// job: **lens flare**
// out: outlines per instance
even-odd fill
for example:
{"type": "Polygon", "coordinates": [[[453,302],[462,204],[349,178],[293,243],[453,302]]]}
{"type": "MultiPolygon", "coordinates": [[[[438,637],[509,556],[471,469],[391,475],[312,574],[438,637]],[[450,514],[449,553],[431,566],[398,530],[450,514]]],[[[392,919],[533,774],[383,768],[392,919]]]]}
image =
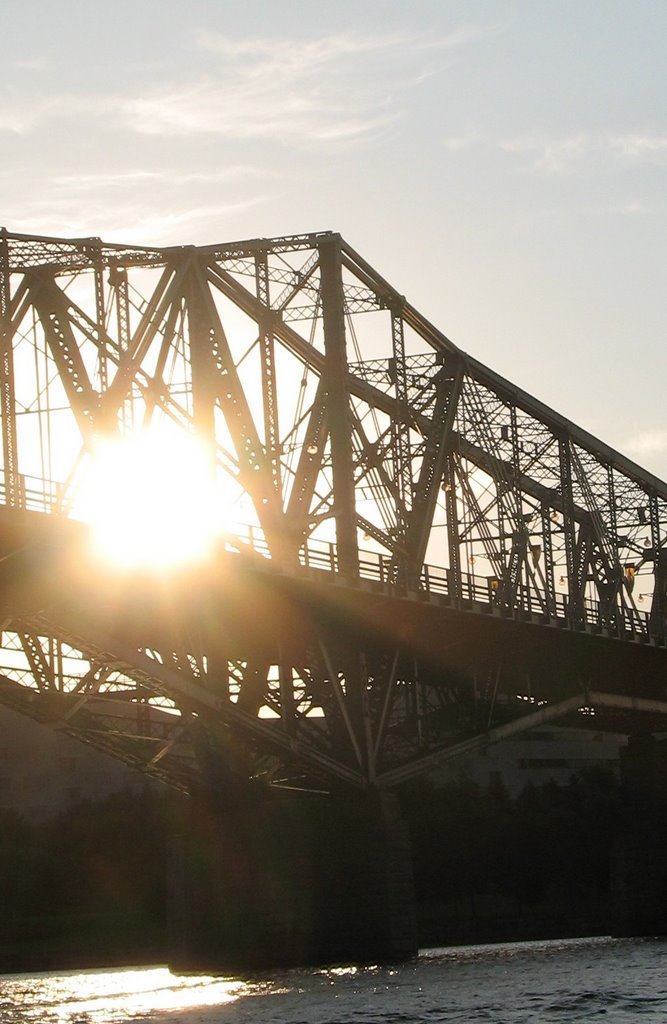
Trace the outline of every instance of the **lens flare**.
{"type": "Polygon", "coordinates": [[[76,506],[76,516],[91,525],[94,552],[104,561],[119,568],[141,568],[167,570],[204,559],[223,528],[223,516],[211,460],[204,447],[192,436],[176,430],[155,433],[147,432],[114,440],[99,440],[90,459],[76,506]]]}

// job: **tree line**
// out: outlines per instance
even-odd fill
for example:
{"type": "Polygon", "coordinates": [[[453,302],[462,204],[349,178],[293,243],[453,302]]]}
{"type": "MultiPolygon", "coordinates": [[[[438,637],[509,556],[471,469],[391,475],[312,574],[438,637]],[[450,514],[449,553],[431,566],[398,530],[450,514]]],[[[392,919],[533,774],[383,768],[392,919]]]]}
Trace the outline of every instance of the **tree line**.
{"type": "MultiPolygon", "coordinates": [[[[592,769],[573,778],[569,785],[529,785],[515,798],[498,782],[482,787],[463,777],[438,786],[426,779],[404,788],[398,796],[411,838],[421,945],[608,931],[613,916],[611,881],[614,842],[624,815],[623,790],[612,772],[592,769]]],[[[164,961],[167,957],[168,903],[167,881],[171,837],[184,827],[193,828],[193,818],[180,795],[147,788],[142,792],[121,791],[98,803],[81,803],[40,824],[29,823],[14,811],[0,811],[0,970],[26,970],[99,964],[164,961]]]]}

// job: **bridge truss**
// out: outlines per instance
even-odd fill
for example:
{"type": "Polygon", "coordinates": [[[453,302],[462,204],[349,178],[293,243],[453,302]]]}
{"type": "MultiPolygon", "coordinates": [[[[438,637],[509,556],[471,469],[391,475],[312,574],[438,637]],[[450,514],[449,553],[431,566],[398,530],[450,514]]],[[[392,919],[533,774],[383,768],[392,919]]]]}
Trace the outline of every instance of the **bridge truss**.
{"type": "Polygon", "coordinates": [[[330,232],[193,247],[148,248],[3,233],[0,237],[0,402],[2,421],[0,700],[187,790],[197,784],[203,764],[221,779],[258,777],[288,785],[394,785],[446,759],[550,718],[664,715],[667,593],[667,486],[456,347],[337,235],[330,232]],[[101,439],[169,428],[198,436],[211,452],[212,470],[226,495],[224,535],[207,566],[165,576],[101,574],[84,553],[78,506],[83,478],[101,439]]]}

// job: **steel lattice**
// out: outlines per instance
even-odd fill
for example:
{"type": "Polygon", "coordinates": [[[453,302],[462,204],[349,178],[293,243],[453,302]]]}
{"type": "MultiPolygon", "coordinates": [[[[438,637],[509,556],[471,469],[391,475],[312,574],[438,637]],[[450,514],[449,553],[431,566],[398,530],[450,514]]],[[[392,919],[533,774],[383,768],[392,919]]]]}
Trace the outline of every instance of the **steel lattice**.
{"type": "Polygon", "coordinates": [[[357,785],[395,783],[445,757],[517,728],[579,709],[663,714],[666,599],[667,486],[457,348],[335,234],[326,233],[198,247],[140,248],[83,240],[35,238],[3,232],[0,271],[4,625],[0,699],[187,789],[212,750],[233,770],[293,784],[322,776],[357,785]],[[55,554],[76,515],[81,476],[98,438],[157,428],[165,421],[206,440],[238,521],[228,521],[220,563],[264,612],[280,607],[281,627],[238,625],[233,598],[202,579],[167,624],[152,595],[144,595],[145,635],[123,617],[91,613],[91,595],[100,582],[78,578],[62,608],[53,598],[54,579],[71,583],[55,554]],[[30,580],[29,595],[16,597],[16,578],[30,580]]]}

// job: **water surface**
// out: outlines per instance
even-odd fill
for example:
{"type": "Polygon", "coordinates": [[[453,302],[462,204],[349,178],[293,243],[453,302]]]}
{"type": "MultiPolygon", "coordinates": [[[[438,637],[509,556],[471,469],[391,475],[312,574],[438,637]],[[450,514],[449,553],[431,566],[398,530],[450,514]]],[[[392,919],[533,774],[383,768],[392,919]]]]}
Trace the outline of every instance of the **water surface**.
{"type": "Polygon", "coordinates": [[[4,1024],[118,1024],[128,1021],[164,1024],[401,1024],[466,1022],[573,1024],[598,1020],[614,1024],[639,1021],[649,1024],[667,1021],[667,942],[599,939],[567,940],[425,950],[416,959],[401,965],[292,970],[248,977],[178,977],[163,967],[14,975],[0,977],[0,1021],[4,1024]]]}

